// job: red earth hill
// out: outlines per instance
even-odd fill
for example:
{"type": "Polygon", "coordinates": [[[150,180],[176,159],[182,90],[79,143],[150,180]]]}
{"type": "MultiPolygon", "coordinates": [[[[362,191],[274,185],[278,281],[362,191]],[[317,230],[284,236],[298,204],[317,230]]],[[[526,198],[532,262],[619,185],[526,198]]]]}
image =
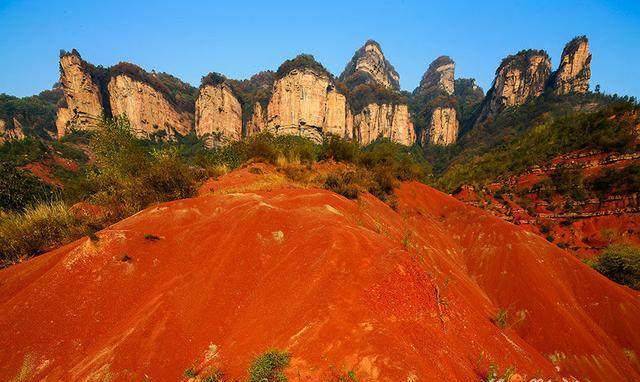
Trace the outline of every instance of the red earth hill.
{"type": "Polygon", "coordinates": [[[205,186],[200,197],[155,205],[98,233],[97,242],[85,238],[25,262],[0,271],[0,380],[95,381],[182,380],[184,369],[218,365],[232,381],[245,379],[252,358],[272,347],[288,350],[293,357],[287,372],[291,381],[329,380],[330,374],[353,371],[359,381],[479,381],[493,364],[501,371],[513,366],[525,378],[542,377],[554,380],[572,376],[581,381],[640,381],[640,293],[610,282],[570,254],[534,234],[419,183],[405,183],[397,190],[398,204],[395,210],[368,194],[355,201],[322,189],[289,187],[267,169],[262,175],[243,168],[205,186]],[[496,319],[501,311],[508,312],[506,320],[496,319]]]}

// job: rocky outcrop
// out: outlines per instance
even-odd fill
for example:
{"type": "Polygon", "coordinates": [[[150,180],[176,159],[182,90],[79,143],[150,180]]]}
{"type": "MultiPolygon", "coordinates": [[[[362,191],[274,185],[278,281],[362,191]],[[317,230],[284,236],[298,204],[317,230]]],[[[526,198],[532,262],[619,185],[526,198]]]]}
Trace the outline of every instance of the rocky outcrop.
{"type": "Polygon", "coordinates": [[[8,127],[6,122],[0,119],[0,144],[1,144],[7,141],[17,140],[21,140],[25,138],[25,135],[20,122],[14,117],[13,120],[13,128],[8,127]]]}
{"type": "Polygon", "coordinates": [[[452,95],[454,92],[454,81],[455,63],[449,56],[440,56],[430,64],[428,69],[423,76],[419,86],[419,91],[424,92],[434,92],[441,91],[448,95],[452,95]]]}
{"type": "Polygon", "coordinates": [[[176,134],[185,135],[192,131],[193,125],[193,116],[185,112],[180,112],[166,99],[164,95],[146,83],[134,79],[124,74],[118,74],[109,81],[108,88],[111,111],[114,116],[126,115],[131,123],[132,128],[138,137],[169,139],[173,138],[176,134]]]}
{"type": "Polygon", "coordinates": [[[340,77],[340,81],[348,82],[359,75],[364,75],[368,80],[388,88],[400,90],[399,80],[399,76],[395,69],[386,59],[379,44],[376,41],[370,40],[356,52],[351,60],[347,65],[340,77]]]}
{"type": "Polygon", "coordinates": [[[546,52],[539,50],[523,50],[515,55],[511,55],[504,59],[496,72],[496,77],[490,90],[487,94],[480,116],[479,121],[484,120],[508,107],[521,105],[530,99],[541,95],[544,91],[551,72],[551,64],[549,56],[546,52]]]}
{"type": "Polygon", "coordinates": [[[210,146],[223,142],[240,140],[242,136],[242,108],[240,103],[234,94],[230,86],[223,82],[216,85],[206,85],[201,88],[195,106],[195,129],[198,137],[205,138],[205,142],[210,146]]]}
{"type": "Polygon", "coordinates": [[[558,69],[554,74],[552,83],[553,91],[557,94],[580,93],[586,93],[589,88],[589,84],[591,73],[590,65],[592,56],[589,50],[589,44],[586,36],[581,36],[575,38],[566,45],[563,51],[560,64],[558,69]]]}
{"type": "Polygon", "coordinates": [[[267,110],[267,130],[275,134],[288,134],[306,137],[316,142],[321,142],[324,135],[333,134],[348,138],[351,134],[347,127],[347,104],[345,96],[337,92],[329,75],[310,68],[301,67],[292,70],[286,75],[275,82],[272,95],[267,110]]]}
{"type": "Polygon", "coordinates": [[[103,101],[99,85],[92,75],[91,66],[84,61],[80,56],[78,52],[74,50],[70,53],[63,53],[60,58],[60,82],[62,86],[66,103],[66,106],[58,109],[56,124],[59,138],[71,129],[77,129],[82,130],[91,129],[102,116],[104,112],[103,101]]]}
{"type": "Polygon", "coordinates": [[[409,115],[408,106],[404,104],[377,104],[373,103],[366,106],[361,112],[354,116],[353,121],[354,131],[355,137],[360,144],[366,145],[374,141],[379,138],[388,138],[395,142],[405,145],[412,145],[416,140],[413,124],[409,115]]]}
{"type": "Polygon", "coordinates": [[[246,123],[246,131],[248,136],[256,134],[262,131],[266,128],[266,120],[262,105],[258,101],[254,105],[250,120],[246,123]]]}
{"type": "MultiPolygon", "coordinates": [[[[428,140],[431,144],[440,145],[448,145],[456,143],[459,129],[459,122],[457,118],[456,109],[451,107],[438,107],[433,110],[428,129],[428,140]]],[[[426,137],[422,139],[422,142],[428,141],[426,137]]]]}

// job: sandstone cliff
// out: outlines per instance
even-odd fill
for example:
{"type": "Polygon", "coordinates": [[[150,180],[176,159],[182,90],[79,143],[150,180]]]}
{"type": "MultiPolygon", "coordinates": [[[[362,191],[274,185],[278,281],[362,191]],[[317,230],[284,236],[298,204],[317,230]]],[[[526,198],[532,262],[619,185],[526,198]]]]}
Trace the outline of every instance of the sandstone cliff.
{"type": "Polygon", "coordinates": [[[358,78],[358,81],[371,81],[387,88],[398,90],[400,89],[399,80],[399,76],[395,69],[386,59],[379,44],[373,40],[369,40],[357,51],[340,76],[340,80],[347,83],[351,80],[355,80],[356,77],[363,76],[363,78],[358,78]]]}
{"type": "Polygon", "coordinates": [[[566,45],[562,53],[561,62],[557,71],[555,72],[552,84],[554,93],[558,94],[577,93],[586,93],[589,88],[589,84],[591,73],[590,67],[591,57],[588,40],[585,36],[581,36],[575,38],[566,45]]]}
{"type": "Polygon", "coordinates": [[[356,139],[361,145],[366,145],[374,141],[379,138],[388,138],[395,142],[405,145],[412,145],[416,140],[413,124],[409,115],[408,106],[404,104],[379,104],[373,103],[368,105],[359,113],[355,115],[353,119],[354,133],[356,139]]]}
{"type": "Polygon", "coordinates": [[[541,95],[544,91],[551,72],[551,63],[547,53],[540,50],[523,50],[515,55],[511,55],[504,59],[496,72],[496,76],[491,89],[487,94],[479,119],[480,121],[503,110],[508,107],[521,105],[530,99],[541,95]]]}
{"type": "Polygon", "coordinates": [[[219,142],[234,141],[240,140],[242,136],[242,107],[229,85],[224,82],[214,85],[205,85],[201,87],[195,106],[195,129],[198,137],[204,137],[207,145],[211,146],[219,142]]]}
{"type": "Polygon", "coordinates": [[[273,93],[267,108],[267,130],[275,134],[291,134],[306,137],[316,142],[321,142],[323,136],[330,133],[349,138],[351,134],[347,127],[347,104],[345,96],[337,92],[329,75],[312,68],[300,67],[292,70],[274,83],[273,93]]]}
{"type": "Polygon", "coordinates": [[[258,133],[262,131],[266,128],[266,124],[265,117],[262,106],[259,102],[256,102],[253,107],[250,120],[246,123],[246,130],[247,136],[253,135],[258,133]]]}
{"type": "MultiPolygon", "coordinates": [[[[451,107],[438,107],[433,110],[428,129],[428,140],[432,144],[439,145],[447,145],[455,143],[457,140],[459,128],[459,123],[457,116],[456,109],[451,107]]],[[[427,139],[422,139],[422,142],[427,141],[427,139]]]]}
{"type": "Polygon", "coordinates": [[[111,111],[114,116],[126,114],[136,135],[140,137],[149,138],[154,137],[171,139],[175,134],[186,135],[193,129],[193,116],[185,112],[180,112],[166,99],[164,95],[148,84],[134,79],[123,73],[110,78],[108,88],[111,111]]]}
{"type": "Polygon", "coordinates": [[[59,137],[63,136],[69,129],[89,129],[93,127],[98,119],[102,117],[104,110],[102,97],[99,85],[92,75],[92,67],[81,58],[78,52],[74,50],[70,53],[63,53],[60,58],[60,82],[62,86],[66,103],[66,106],[58,109],[56,124],[59,137]]]}
{"type": "Polygon", "coordinates": [[[420,91],[425,92],[434,92],[438,90],[442,91],[446,94],[451,95],[454,93],[454,83],[455,63],[449,56],[440,56],[430,64],[428,69],[423,76],[419,86],[420,91]]]}
{"type": "Polygon", "coordinates": [[[16,140],[20,140],[26,138],[20,122],[15,118],[13,118],[13,128],[9,128],[4,120],[0,119],[0,144],[7,141],[16,140]]]}

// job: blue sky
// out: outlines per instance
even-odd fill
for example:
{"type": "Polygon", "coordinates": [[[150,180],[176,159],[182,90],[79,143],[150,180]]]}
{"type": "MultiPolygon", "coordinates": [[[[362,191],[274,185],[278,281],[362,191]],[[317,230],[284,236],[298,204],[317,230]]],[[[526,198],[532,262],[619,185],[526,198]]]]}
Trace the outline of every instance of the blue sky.
{"type": "Polygon", "coordinates": [[[592,53],[592,87],[600,83],[602,91],[640,97],[640,1],[475,1],[471,2],[423,1],[212,1],[202,2],[172,1],[0,0],[0,92],[21,96],[30,95],[51,87],[58,77],[58,51],[77,48],[85,59],[95,64],[111,65],[120,61],[134,62],[148,70],[165,71],[197,86],[202,76],[211,71],[220,72],[232,78],[245,78],[261,70],[277,68],[282,61],[303,52],[312,54],[334,74],[340,73],[357,48],[370,38],[379,41],[387,57],[400,73],[402,89],[413,90],[429,63],[439,55],[447,54],[456,61],[456,77],[474,77],[485,90],[490,86],[496,67],[504,56],[525,48],[547,49],[556,67],[564,44],[576,35],[585,34],[590,38],[592,53]]]}

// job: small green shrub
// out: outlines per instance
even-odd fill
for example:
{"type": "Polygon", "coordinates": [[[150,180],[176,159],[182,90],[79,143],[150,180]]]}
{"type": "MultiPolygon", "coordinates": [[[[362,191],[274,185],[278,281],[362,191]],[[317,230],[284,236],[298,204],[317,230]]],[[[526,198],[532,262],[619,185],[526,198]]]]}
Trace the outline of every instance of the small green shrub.
{"type": "Polygon", "coordinates": [[[357,199],[359,195],[361,187],[359,185],[362,181],[354,170],[348,170],[329,174],[325,180],[324,187],[336,193],[344,196],[349,199],[357,199]]]}
{"type": "Polygon", "coordinates": [[[640,248],[634,246],[622,244],[615,244],[607,247],[595,261],[593,265],[593,268],[615,282],[625,285],[640,291],[640,248]]]}
{"type": "Polygon", "coordinates": [[[283,371],[289,365],[290,359],[290,354],[276,349],[272,349],[257,357],[251,364],[249,371],[249,382],[286,382],[288,380],[283,371]]]}
{"type": "Polygon", "coordinates": [[[508,324],[508,311],[505,309],[499,309],[492,321],[496,326],[502,329],[506,328],[508,324]]]}
{"type": "Polygon", "coordinates": [[[185,377],[190,378],[194,378],[197,376],[197,372],[196,371],[193,367],[188,367],[190,368],[185,369],[183,373],[185,377]]]}

